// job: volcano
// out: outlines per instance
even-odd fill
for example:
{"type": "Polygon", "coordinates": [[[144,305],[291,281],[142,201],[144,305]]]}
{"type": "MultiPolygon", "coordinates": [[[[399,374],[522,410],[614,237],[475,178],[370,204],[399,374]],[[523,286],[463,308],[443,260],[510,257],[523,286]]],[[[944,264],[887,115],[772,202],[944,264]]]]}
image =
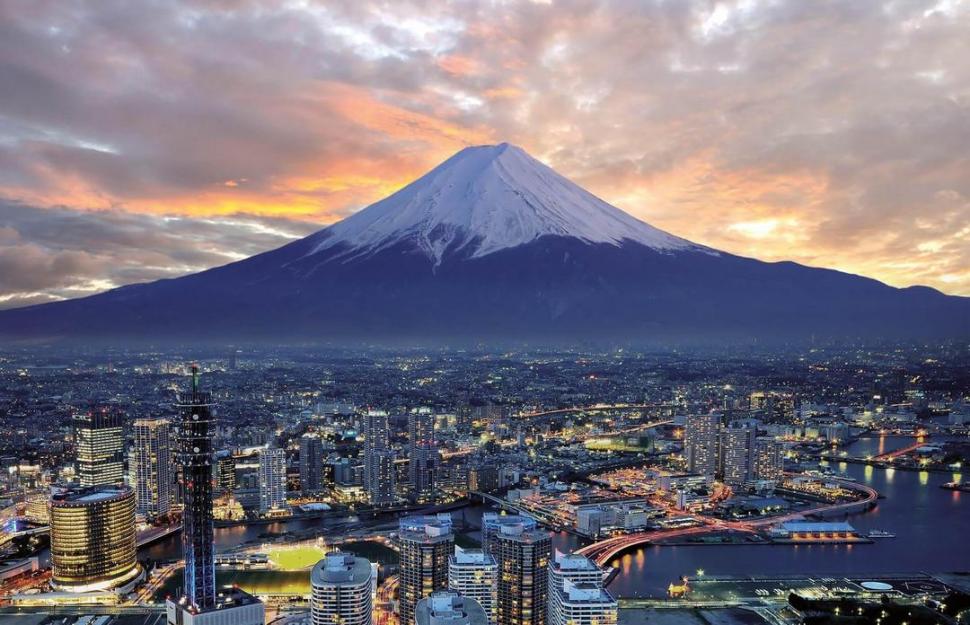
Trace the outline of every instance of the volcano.
{"type": "Polygon", "coordinates": [[[310,236],[248,259],[182,277],[123,287],[90,297],[0,312],[0,337],[40,339],[102,338],[157,340],[382,342],[511,340],[548,342],[602,340],[642,343],[753,340],[963,338],[970,336],[970,299],[945,295],[928,287],[894,288],[864,277],[787,262],[768,263],[712,249],[659,230],[592,195],[513,145],[467,147],[400,191],[310,236]]]}

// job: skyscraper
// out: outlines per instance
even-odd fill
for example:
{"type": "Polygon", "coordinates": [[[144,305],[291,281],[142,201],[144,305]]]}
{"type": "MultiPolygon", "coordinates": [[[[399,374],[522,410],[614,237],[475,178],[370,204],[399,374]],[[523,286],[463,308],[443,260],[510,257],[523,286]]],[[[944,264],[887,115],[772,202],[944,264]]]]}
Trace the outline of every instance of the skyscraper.
{"type": "Polygon", "coordinates": [[[493,512],[484,512],[482,518],[482,547],[485,552],[495,555],[495,548],[497,543],[497,539],[502,527],[514,527],[526,531],[534,530],[538,527],[537,522],[533,518],[523,515],[504,515],[493,512]]]}
{"type": "Polygon", "coordinates": [[[336,551],[328,554],[314,566],[311,575],[311,617],[313,625],[370,625],[372,621],[372,581],[373,569],[369,561],[349,553],[336,551]]]}
{"type": "Polygon", "coordinates": [[[52,585],[59,590],[71,592],[85,592],[121,588],[134,582],[141,572],[136,559],[135,511],[135,494],[128,486],[100,486],[74,489],[56,489],[52,491],[50,506],[51,536],[52,585]]]}
{"type": "Polygon", "coordinates": [[[684,433],[684,450],[688,471],[704,475],[714,475],[718,470],[720,416],[715,414],[704,414],[702,415],[689,415],[686,421],[684,433]]]}
{"type": "Polygon", "coordinates": [[[313,495],[321,493],[324,489],[323,471],[324,451],[323,442],[317,434],[306,434],[300,437],[300,482],[303,495],[313,495]]]}
{"type": "Polygon", "coordinates": [[[89,411],[74,416],[75,438],[77,457],[77,469],[80,486],[112,485],[121,483],[124,478],[124,414],[115,407],[92,407],[89,411]]]}
{"type": "Polygon", "coordinates": [[[190,392],[181,396],[177,405],[179,412],[177,461],[181,468],[184,501],[182,543],[185,561],[184,578],[184,597],[189,607],[202,611],[215,605],[214,538],[212,502],[212,428],[214,424],[212,394],[200,391],[198,367],[193,364],[190,392]]]}
{"type": "Polygon", "coordinates": [[[448,561],[453,552],[454,538],[450,516],[446,514],[437,516],[419,516],[402,518],[399,525],[400,563],[400,606],[399,611],[401,624],[414,622],[414,611],[418,601],[435,591],[446,589],[448,581],[448,561]]]}
{"type": "Polygon", "coordinates": [[[364,486],[371,504],[379,506],[392,505],[395,500],[395,468],[394,464],[395,456],[389,445],[389,430],[388,415],[382,411],[368,411],[364,419],[364,486]]]}
{"type": "Polygon", "coordinates": [[[757,422],[752,420],[738,420],[730,423],[721,433],[721,447],[723,479],[725,483],[735,486],[739,486],[749,482],[754,479],[755,469],[755,444],[757,433],[757,422]]]}
{"type": "Polygon", "coordinates": [[[285,450],[277,447],[268,447],[260,450],[259,455],[259,490],[260,512],[265,513],[271,510],[278,510],[286,508],[286,467],[285,450]]]}
{"type": "Polygon", "coordinates": [[[491,553],[495,558],[499,568],[498,573],[496,621],[498,625],[545,625],[547,617],[548,587],[547,568],[549,564],[551,551],[551,538],[548,532],[535,529],[526,529],[521,523],[500,525],[498,533],[491,539],[491,553]]]}
{"type": "Polygon", "coordinates": [[[495,625],[495,607],[497,599],[497,577],[498,567],[494,557],[482,550],[466,550],[456,546],[453,555],[449,558],[448,569],[448,588],[476,601],[485,612],[490,625],[495,625]]]}
{"type": "Polygon", "coordinates": [[[777,482],[783,477],[784,467],[784,459],[782,445],[776,441],[769,438],[761,438],[756,440],[755,479],[760,480],[777,482]]]}
{"type": "Polygon", "coordinates": [[[235,460],[230,452],[220,452],[224,454],[217,457],[216,474],[216,483],[220,490],[231,493],[236,487],[235,460]]]}
{"type": "Polygon", "coordinates": [[[414,625],[488,625],[487,616],[483,608],[474,599],[462,595],[452,590],[441,590],[432,593],[418,602],[415,609],[415,618],[414,625]]]}
{"type": "Polygon", "coordinates": [[[409,440],[409,480],[412,500],[419,502],[433,502],[435,489],[435,473],[438,462],[438,451],[436,445],[434,431],[434,415],[429,408],[420,408],[411,411],[408,422],[409,440]]]}
{"type": "Polygon", "coordinates": [[[576,554],[567,555],[557,552],[549,566],[549,579],[548,625],[614,625],[617,619],[617,601],[603,588],[603,572],[597,565],[584,556],[576,554]]]}
{"type": "Polygon", "coordinates": [[[138,512],[149,517],[156,517],[168,514],[172,502],[173,480],[170,428],[170,421],[163,419],[141,419],[135,421],[133,425],[134,443],[129,461],[131,474],[134,478],[134,484],[138,512]]]}
{"type": "Polygon", "coordinates": [[[182,544],[185,563],[183,595],[176,600],[166,601],[166,618],[168,625],[263,625],[265,613],[264,606],[255,598],[236,588],[217,593],[215,585],[212,477],[213,450],[212,445],[213,428],[215,420],[211,393],[200,391],[198,366],[192,365],[191,391],[180,396],[177,407],[181,415],[176,423],[178,444],[176,456],[184,497],[182,544]]]}

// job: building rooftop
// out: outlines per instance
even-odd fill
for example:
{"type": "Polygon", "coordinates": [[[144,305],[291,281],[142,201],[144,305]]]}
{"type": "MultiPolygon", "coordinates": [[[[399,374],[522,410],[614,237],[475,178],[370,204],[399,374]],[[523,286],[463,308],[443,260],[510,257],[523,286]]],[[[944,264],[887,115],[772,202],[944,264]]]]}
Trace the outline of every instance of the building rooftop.
{"type": "Polygon", "coordinates": [[[416,625],[487,625],[488,618],[484,610],[478,602],[473,599],[462,596],[456,592],[448,590],[434,592],[419,601],[415,608],[415,619],[416,625]]]}
{"type": "Polygon", "coordinates": [[[450,514],[444,513],[436,515],[418,515],[401,518],[399,522],[399,532],[401,537],[413,540],[429,539],[433,540],[451,535],[453,524],[450,514]]]}
{"type": "Polygon", "coordinates": [[[357,557],[352,553],[336,551],[328,554],[314,566],[311,575],[311,583],[315,585],[336,584],[356,584],[368,582],[371,578],[372,570],[371,563],[365,558],[357,557]]]}
{"type": "Polygon", "coordinates": [[[128,496],[133,492],[128,486],[96,486],[94,487],[58,487],[52,488],[51,497],[52,504],[56,506],[76,504],[82,505],[122,498],[128,496]]]}
{"type": "Polygon", "coordinates": [[[480,549],[464,549],[456,545],[454,555],[449,557],[450,564],[476,564],[480,565],[489,564],[496,565],[494,557],[480,549]]]}

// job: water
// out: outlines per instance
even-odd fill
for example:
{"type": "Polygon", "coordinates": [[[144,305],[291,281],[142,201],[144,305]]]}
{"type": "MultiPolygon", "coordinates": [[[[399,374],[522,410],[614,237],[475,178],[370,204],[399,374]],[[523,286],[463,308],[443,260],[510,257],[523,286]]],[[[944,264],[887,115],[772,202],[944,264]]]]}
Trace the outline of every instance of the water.
{"type": "MultiPolygon", "coordinates": [[[[786,574],[831,575],[902,572],[944,572],[970,569],[970,494],[940,489],[940,484],[967,477],[951,474],[886,470],[837,462],[831,468],[849,477],[872,486],[885,496],[871,512],[850,517],[849,521],[864,534],[871,528],[896,532],[897,538],[877,539],[873,544],[853,545],[797,545],[652,546],[632,551],[616,559],[612,564],[621,570],[609,588],[615,595],[623,597],[663,596],[668,584],[682,575],[704,570],[707,575],[757,575],[786,574]]],[[[220,528],[215,529],[216,548],[220,552],[249,541],[258,541],[261,534],[304,530],[312,527],[335,528],[340,522],[329,519],[302,519],[259,526],[220,528]]],[[[850,455],[874,455],[911,444],[912,438],[886,436],[860,440],[849,448],[850,455]]],[[[158,559],[178,558],[181,551],[178,535],[147,547],[142,553],[158,559]]],[[[577,536],[562,532],[553,535],[553,547],[564,552],[572,551],[583,544],[577,536]]],[[[469,525],[478,528],[484,506],[471,506],[461,511],[469,525]]]]}
{"type": "MultiPolygon", "coordinates": [[[[783,574],[836,575],[901,572],[944,572],[970,569],[970,494],[940,489],[940,484],[963,477],[950,474],[888,470],[837,462],[831,466],[837,472],[876,488],[885,498],[870,512],[849,517],[849,522],[859,530],[880,529],[896,533],[896,538],[877,539],[873,544],[839,545],[652,546],[630,552],[611,563],[621,569],[610,587],[611,592],[620,597],[661,596],[670,582],[685,574],[694,575],[701,569],[708,575],[760,575],[783,574]]],[[[891,436],[860,440],[849,448],[850,455],[874,455],[910,444],[913,439],[891,436]]]]}

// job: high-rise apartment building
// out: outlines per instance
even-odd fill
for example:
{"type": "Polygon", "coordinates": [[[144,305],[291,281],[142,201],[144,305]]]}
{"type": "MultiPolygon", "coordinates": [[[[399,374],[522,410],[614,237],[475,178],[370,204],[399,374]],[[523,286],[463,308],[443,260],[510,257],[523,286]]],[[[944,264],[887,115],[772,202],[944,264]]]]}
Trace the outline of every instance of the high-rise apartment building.
{"type": "Polygon", "coordinates": [[[388,415],[383,411],[368,411],[364,418],[364,487],[367,493],[369,502],[374,505],[381,506],[392,505],[395,501],[396,480],[395,455],[390,448],[388,415]]]}
{"type": "Polygon", "coordinates": [[[549,581],[548,625],[615,625],[617,618],[617,601],[603,588],[603,572],[597,565],[584,556],[576,554],[565,555],[557,552],[549,566],[549,581]]]}
{"type": "Polygon", "coordinates": [[[52,584],[58,590],[70,592],[99,591],[133,586],[140,573],[136,557],[135,513],[135,494],[131,488],[119,485],[53,490],[50,503],[52,584]]]}
{"type": "Polygon", "coordinates": [[[738,420],[732,422],[721,431],[722,472],[724,482],[733,486],[740,486],[753,480],[755,475],[755,465],[757,429],[757,422],[752,420],[738,420]]]}
{"type": "Polygon", "coordinates": [[[400,520],[398,537],[400,550],[399,563],[400,576],[399,589],[399,605],[400,623],[413,623],[415,607],[420,600],[435,591],[447,589],[449,557],[453,554],[454,540],[451,517],[446,515],[405,517],[400,520]]]}
{"type": "Polygon", "coordinates": [[[435,490],[435,474],[439,460],[439,456],[435,440],[434,427],[435,422],[434,415],[429,408],[421,408],[410,411],[408,423],[409,443],[409,482],[412,500],[418,502],[433,502],[435,490]]]}
{"type": "Polygon", "coordinates": [[[523,515],[505,515],[493,512],[484,512],[482,518],[482,545],[483,551],[494,555],[494,550],[498,535],[503,527],[514,527],[526,531],[535,530],[538,526],[537,522],[533,518],[523,515]]]}
{"type": "Polygon", "coordinates": [[[495,611],[497,599],[497,582],[498,566],[494,557],[480,549],[468,550],[456,546],[453,555],[449,558],[448,569],[448,588],[468,598],[475,599],[486,613],[489,625],[495,625],[495,611]]]}
{"type": "Polygon", "coordinates": [[[74,416],[77,472],[80,485],[84,487],[120,484],[124,479],[124,414],[115,407],[93,407],[88,411],[74,416]]]}
{"type": "Polygon", "coordinates": [[[304,496],[320,494],[324,489],[324,473],[323,469],[325,452],[322,439],[317,434],[305,434],[300,439],[300,462],[299,466],[301,490],[304,496]]]}
{"type": "Polygon", "coordinates": [[[719,457],[719,440],[720,418],[717,414],[705,414],[701,415],[688,415],[684,430],[684,452],[688,471],[704,475],[713,475],[717,472],[719,457]]]}
{"type": "Polygon", "coordinates": [[[450,590],[435,591],[428,596],[420,600],[416,606],[414,625],[488,625],[487,616],[483,608],[473,599],[450,590]]]}
{"type": "Polygon", "coordinates": [[[259,491],[260,513],[266,513],[272,510],[280,510],[286,508],[286,465],[285,450],[277,447],[268,447],[260,450],[259,455],[259,491]]]}
{"type": "Polygon", "coordinates": [[[235,459],[229,452],[220,452],[224,454],[217,456],[216,465],[216,485],[222,492],[231,493],[236,489],[236,466],[235,459]]]}
{"type": "Polygon", "coordinates": [[[371,563],[365,558],[356,557],[352,554],[338,551],[329,553],[311,571],[311,625],[371,625],[373,608],[372,603],[373,569],[371,563]]]}
{"type": "Polygon", "coordinates": [[[778,442],[769,438],[759,438],[756,442],[756,452],[755,467],[754,471],[756,480],[776,482],[782,480],[784,469],[784,462],[783,449],[782,445],[778,442]]]}
{"type": "Polygon", "coordinates": [[[496,621],[498,625],[545,625],[547,617],[548,585],[548,568],[551,555],[551,539],[549,533],[538,529],[524,529],[523,525],[507,524],[500,526],[497,533],[492,539],[490,552],[497,562],[498,570],[496,621]]]}
{"type": "Polygon", "coordinates": [[[134,421],[132,430],[134,442],[129,460],[130,470],[136,495],[137,511],[151,518],[167,515],[173,501],[174,479],[170,422],[165,419],[140,419],[134,421]]]}

